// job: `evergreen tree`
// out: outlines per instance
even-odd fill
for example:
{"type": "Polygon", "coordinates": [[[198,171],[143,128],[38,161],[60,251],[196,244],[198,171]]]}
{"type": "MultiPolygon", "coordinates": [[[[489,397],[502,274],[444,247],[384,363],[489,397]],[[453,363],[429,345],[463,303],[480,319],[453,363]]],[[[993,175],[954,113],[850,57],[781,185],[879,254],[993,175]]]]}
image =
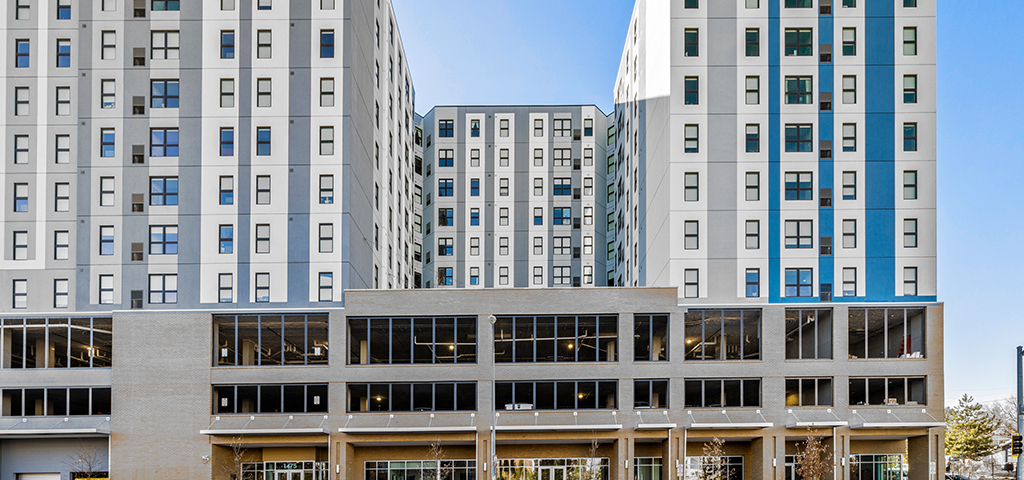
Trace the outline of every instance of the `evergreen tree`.
{"type": "Polygon", "coordinates": [[[974,402],[973,398],[965,394],[959,401],[958,405],[946,408],[945,417],[947,423],[945,441],[945,452],[947,456],[958,457],[962,460],[978,461],[996,451],[998,447],[992,438],[1000,425],[998,419],[980,404],[974,402]]]}

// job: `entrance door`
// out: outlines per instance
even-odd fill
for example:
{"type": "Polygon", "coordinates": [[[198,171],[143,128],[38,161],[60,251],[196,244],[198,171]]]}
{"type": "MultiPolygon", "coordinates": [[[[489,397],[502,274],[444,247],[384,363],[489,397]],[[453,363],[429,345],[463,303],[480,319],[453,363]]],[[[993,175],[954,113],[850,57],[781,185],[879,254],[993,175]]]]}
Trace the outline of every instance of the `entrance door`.
{"type": "Polygon", "coordinates": [[[313,480],[312,475],[304,476],[304,470],[278,470],[274,473],[276,474],[276,480],[313,480]]]}
{"type": "Polygon", "coordinates": [[[566,480],[565,471],[565,466],[543,466],[539,467],[540,473],[540,480],[566,480]]]}

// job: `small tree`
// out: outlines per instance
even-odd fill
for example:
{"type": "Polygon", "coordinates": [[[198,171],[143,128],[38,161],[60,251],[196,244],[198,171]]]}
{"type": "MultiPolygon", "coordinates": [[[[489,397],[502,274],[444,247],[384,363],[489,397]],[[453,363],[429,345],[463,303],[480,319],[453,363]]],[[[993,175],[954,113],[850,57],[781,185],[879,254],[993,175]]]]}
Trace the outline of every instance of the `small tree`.
{"type": "Polygon", "coordinates": [[[985,410],[989,413],[993,415],[998,423],[998,428],[994,434],[1005,437],[1010,437],[1017,429],[1017,405],[1015,400],[1011,398],[1007,398],[993,402],[985,406],[985,410]]]}
{"type": "Polygon", "coordinates": [[[601,459],[598,455],[600,444],[594,437],[588,450],[587,456],[584,460],[586,464],[580,465],[569,471],[570,480],[603,480],[604,476],[602,470],[601,459]]]}
{"type": "Polygon", "coordinates": [[[448,480],[453,470],[452,462],[448,462],[444,459],[446,454],[439,439],[431,443],[428,452],[428,460],[432,461],[433,467],[425,470],[424,475],[425,480],[448,480]]]}
{"type": "Polygon", "coordinates": [[[731,477],[726,462],[724,448],[724,441],[715,436],[711,442],[707,442],[703,445],[701,463],[698,473],[698,480],[727,480],[731,477]]]}
{"type": "Polygon", "coordinates": [[[78,448],[67,459],[65,463],[70,473],[71,479],[80,478],[94,479],[98,473],[103,472],[103,454],[95,449],[86,447],[84,444],[80,443],[78,448]]]}
{"type": "Polygon", "coordinates": [[[803,448],[798,450],[798,455],[796,470],[797,474],[806,480],[824,480],[831,477],[833,468],[832,454],[827,445],[823,440],[821,436],[812,435],[809,427],[807,440],[802,442],[803,448]]]}
{"type": "Polygon", "coordinates": [[[230,443],[224,447],[228,450],[228,456],[225,462],[221,463],[221,476],[231,480],[240,479],[242,464],[247,454],[247,450],[244,447],[244,439],[241,435],[232,439],[230,443]]]}
{"type": "Polygon", "coordinates": [[[959,401],[958,405],[946,408],[945,417],[947,425],[945,440],[945,454],[950,457],[957,457],[962,461],[977,462],[996,451],[998,447],[992,437],[999,427],[999,421],[981,405],[974,402],[972,397],[965,394],[959,401]]]}

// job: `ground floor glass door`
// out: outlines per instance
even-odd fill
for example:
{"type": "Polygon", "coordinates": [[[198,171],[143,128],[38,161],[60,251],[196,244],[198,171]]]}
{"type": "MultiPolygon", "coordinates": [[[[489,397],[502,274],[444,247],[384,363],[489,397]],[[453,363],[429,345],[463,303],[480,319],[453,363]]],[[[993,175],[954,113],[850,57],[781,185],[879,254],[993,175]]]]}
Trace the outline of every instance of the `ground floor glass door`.
{"type": "Polygon", "coordinates": [[[539,469],[539,480],[566,480],[565,470],[565,466],[541,466],[539,469]]]}

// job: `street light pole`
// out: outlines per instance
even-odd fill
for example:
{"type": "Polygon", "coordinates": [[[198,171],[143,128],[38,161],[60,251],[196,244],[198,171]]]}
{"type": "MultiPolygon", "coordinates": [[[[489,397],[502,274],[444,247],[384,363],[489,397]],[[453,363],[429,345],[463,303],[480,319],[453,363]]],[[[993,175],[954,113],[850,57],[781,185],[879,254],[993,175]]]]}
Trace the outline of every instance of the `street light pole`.
{"type": "Polygon", "coordinates": [[[496,362],[495,341],[494,343],[496,318],[494,315],[489,315],[488,320],[491,326],[492,332],[491,340],[492,350],[491,360],[492,366],[492,376],[491,380],[492,394],[492,416],[490,438],[490,447],[491,479],[496,480],[496,448],[495,444],[496,432],[496,370],[495,366],[496,362]]]}
{"type": "MultiPolygon", "coordinates": [[[[1022,411],[1024,411],[1024,385],[1024,365],[1022,365],[1022,355],[1024,355],[1024,346],[1017,346],[1017,399],[1016,410],[1017,426],[1016,433],[1020,436],[1022,429],[1022,411]]],[[[1024,476],[1022,476],[1021,468],[1024,463],[1022,460],[1022,455],[1018,455],[1017,459],[1017,463],[1015,471],[1015,478],[1018,480],[1024,480],[1024,476]]]]}

